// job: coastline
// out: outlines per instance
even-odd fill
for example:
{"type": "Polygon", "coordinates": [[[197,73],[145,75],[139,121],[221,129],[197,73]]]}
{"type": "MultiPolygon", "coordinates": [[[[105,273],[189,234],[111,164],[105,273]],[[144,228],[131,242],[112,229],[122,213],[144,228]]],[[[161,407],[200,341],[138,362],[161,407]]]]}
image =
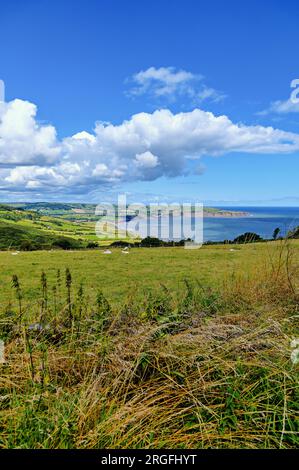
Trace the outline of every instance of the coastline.
{"type": "MultiPolygon", "coordinates": [[[[214,210],[216,211],[209,210],[205,210],[204,208],[203,213],[203,218],[214,218],[212,219],[219,218],[247,218],[252,216],[253,215],[248,212],[242,211],[214,210]]],[[[156,213],[152,213],[150,218],[156,219],[154,218],[164,217],[168,215],[168,213],[164,213],[160,214],[156,213]]],[[[137,218],[141,219],[145,219],[146,217],[140,214],[141,215],[129,215],[129,216],[131,220],[137,218]]],[[[183,214],[178,212],[173,211],[173,216],[176,217],[183,216],[183,214]]],[[[197,212],[195,211],[192,215],[195,217],[201,216],[202,214],[201,212],[197,212]]]]}
{"type": "Polygon", "coordinates": [[[205,218],[242,218],[251,217],[251,215],[249,212],[239,211],[219,211],[215,212],[205,211],[204,209],[203,216],[205,218]]]}

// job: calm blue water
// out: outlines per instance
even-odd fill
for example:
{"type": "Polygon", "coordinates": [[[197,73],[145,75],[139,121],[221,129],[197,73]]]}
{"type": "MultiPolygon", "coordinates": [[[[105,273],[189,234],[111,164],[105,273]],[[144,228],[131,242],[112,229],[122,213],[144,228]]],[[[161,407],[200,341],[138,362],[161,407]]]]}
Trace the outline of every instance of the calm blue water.
{"type": "Polygon", "coordinates": [[[221,241],[227,239],[231,240],[235,238],[239,235],[246,232],[256,232],[264,238],[271,238],[275,228],[279,227],[284,236],[289,229],[299,226],[299,207],[220,207],[224,209],[249,212],[250,216],[245,218],[217,218],[213,219],[209,218],[204,218],[204,241],[221,241]]]}
{"type": "MultiPolygon", "coordinates": [[[[209,241],[214,241],[233,240],[238,236],[246,232],[254,232],[260,235],[263,239],[271,238],[275,228],[279,227],[281,231],[280,233],[283,237],[289,230],[299,226],[299,207],[218,207],[221,209],[246,212],[250,215],[246,217],[218,218],[203,218],[203,226],[204,242],[209,241]]],[[[143,238],[149,235],[167,240],[187,238],[189,237],[193,238],[193,232],[189,233],[187,228],[189,218],[186,219],[186,225],[183,232],[181,230],[181,218],[176,216],[171,220],[167,217],[162,216],[161,218],[154,217],[149,220],[136,218],[131,221],[131,229],[128,227],[129,232],[137,230],[139,235],[143,238]],[[150,222],[150,234],[149,231],[149,224],[150,222]],[[175,237],[174,233],[178,234],[175,237]]],[[[120,228],[125,229],[125,225],[120,224],[120,228]]]]}

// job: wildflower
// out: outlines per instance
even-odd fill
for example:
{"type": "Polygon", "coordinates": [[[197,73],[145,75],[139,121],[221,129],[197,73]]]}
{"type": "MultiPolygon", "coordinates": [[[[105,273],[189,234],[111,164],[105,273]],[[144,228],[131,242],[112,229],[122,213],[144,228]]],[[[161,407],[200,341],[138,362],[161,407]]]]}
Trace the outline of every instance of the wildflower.
{"type": "Polygon", "coordinates": [[[293,350],[291,354],[291,360],[293,364],[295,364],[299,363],[299,338],[292,340],[290,345],[293,350]]]}

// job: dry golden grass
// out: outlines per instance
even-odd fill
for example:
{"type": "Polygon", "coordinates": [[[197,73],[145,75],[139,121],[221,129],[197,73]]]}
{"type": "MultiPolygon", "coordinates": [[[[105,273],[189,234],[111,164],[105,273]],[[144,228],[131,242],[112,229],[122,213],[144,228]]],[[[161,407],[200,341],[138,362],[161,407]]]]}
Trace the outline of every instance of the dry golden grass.
{"type": "Polygon", "coordinates": [[[36,314],[36,322],[40,319],[41,301],[32,307],[32,311],[24,313],[21,324],[7,339],[6,362],[2,367],[0,382],[0,447],[43,448],[294,448],[299,444],[299,408],[298,365],[292,363],[290,341],[298,335],[298,311],[299,303],[296,266],[292,263],[291,246],[283,243],[270,246],[268,253],[261,258],[251,274],[229,275],[218,289],[211,289],[196,283],[187,283],[185,297],[178,299],[162,287],[157,295],[136,303],[132,294],[118,311],[106,311],[95,317],[96,306],[73,300],[73,322],[66,327],[64,320],[68,307],[59,311],[54,322],[53,307],[49,302],[45,315],[50,326],[37,333],[28,332],[28,323],[36,314]],[[56,341],[50,331],[60,328],[61,338],[56,341]]]}

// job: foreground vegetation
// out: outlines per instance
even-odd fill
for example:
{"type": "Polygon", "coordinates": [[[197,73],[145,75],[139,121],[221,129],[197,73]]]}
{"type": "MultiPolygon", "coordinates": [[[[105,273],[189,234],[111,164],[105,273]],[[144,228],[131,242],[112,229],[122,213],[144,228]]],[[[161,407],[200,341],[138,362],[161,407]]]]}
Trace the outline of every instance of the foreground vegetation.
{"type": "Polygon", "coordinates": [[[298,365],[290,344],[298,335],[299,288],[297,280],[298,243],[280,241],[272,244],[243,245],[233,251],[224,246],[208,247],[193,251],[176,248],[137,249],[126,256],[116,249],[111,256],[90,252],[44,252],[22,253],[14,257],[9,253],[2,253],[0,258],[6,271],[2,284],[11,295],[3,295],[0,324],[1,336],[6,343],[5,362],[1,365],[0,392],[0,447],[8,448],[297,448],[299,443],[299,408],[298,365]]]}

